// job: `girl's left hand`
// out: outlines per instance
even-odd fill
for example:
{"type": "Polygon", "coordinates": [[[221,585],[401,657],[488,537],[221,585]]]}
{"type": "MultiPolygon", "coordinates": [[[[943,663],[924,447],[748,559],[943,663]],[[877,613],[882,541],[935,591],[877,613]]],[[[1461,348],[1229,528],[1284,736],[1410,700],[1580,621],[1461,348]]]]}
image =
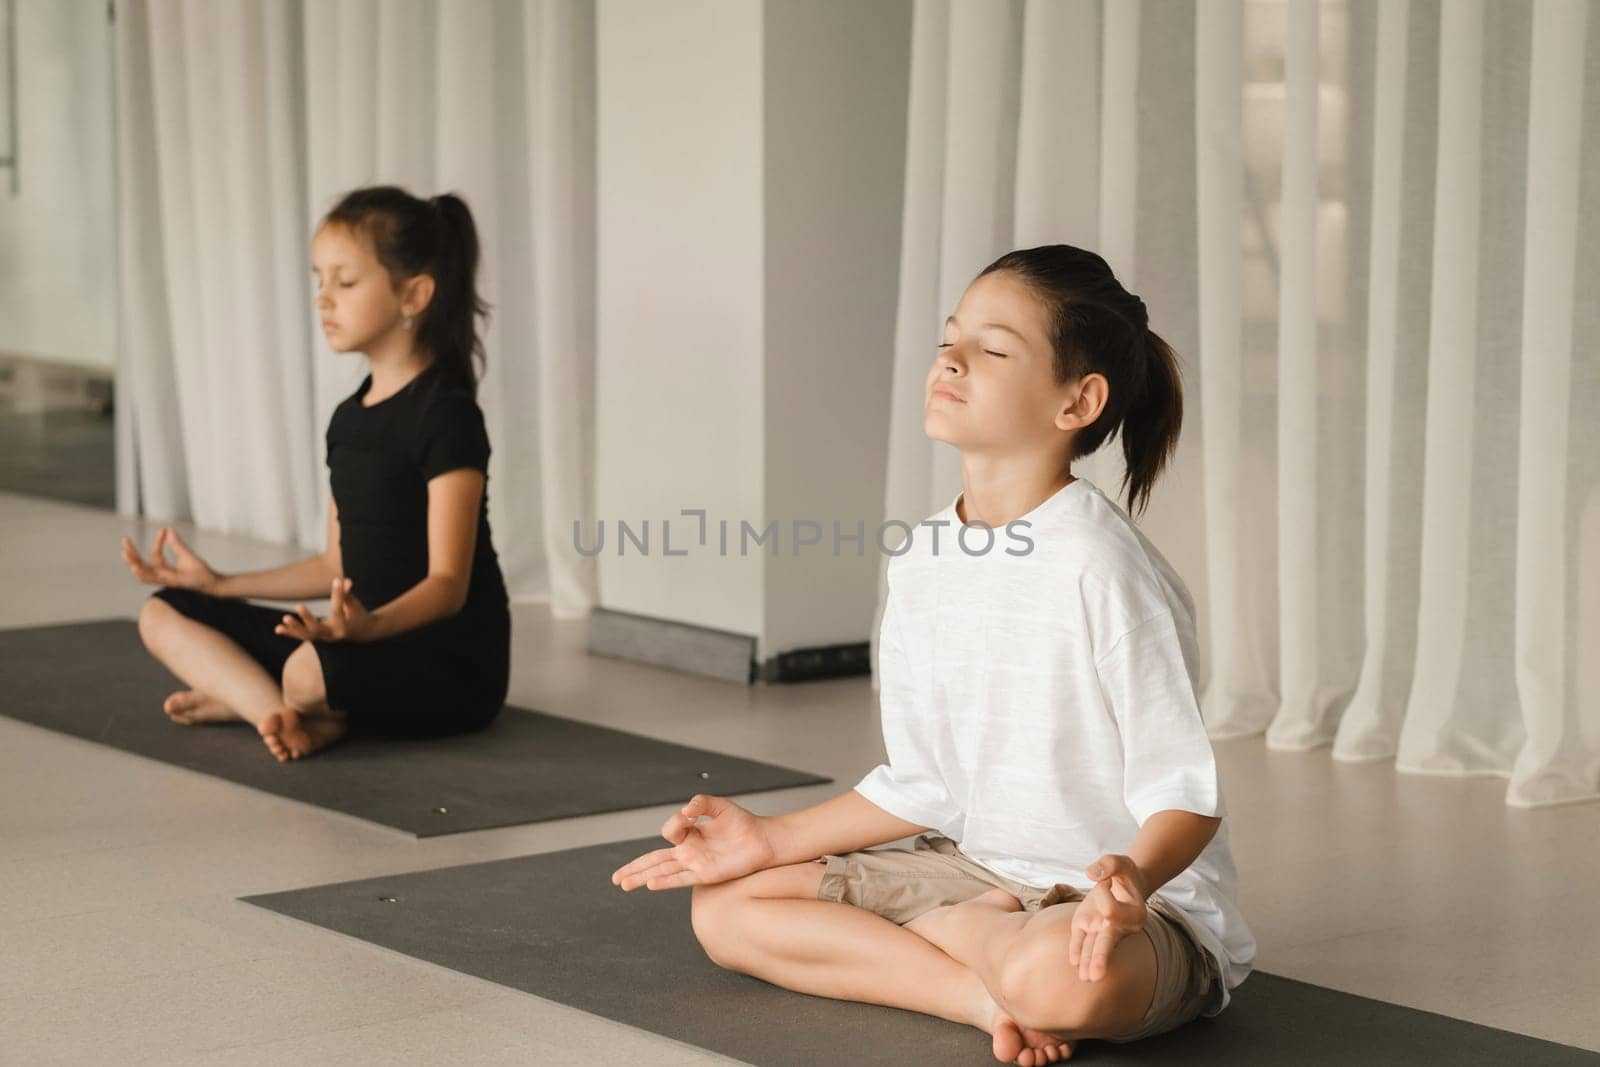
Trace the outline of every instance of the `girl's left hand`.
{"type": "Polygon", "coordinates": [[[331,642],[348,641],[361,641],[369,639],[373,625],[373,615],[351,591],[353,582],[348,578],[338,578],[332,582],[329,616],[325,619],[318,619],[303,603],[296,606],[297,615],[285,615],[282,622],[274,629],[276,633],[302,640],[331,642]]]}
{"type": "Polygon", "coordinates": [[[1089,876],[1098,879],[1096,886],[1078,906],[1072,918],[1069,964],[1078,968],[1079,980],[1095,981],[1105,976],[1112,949],[1124,937],[1144,929],[1147,911],[1144,874],[1127,855],[1111,854],[1102,857],[1087,869],[1089,876]]]}

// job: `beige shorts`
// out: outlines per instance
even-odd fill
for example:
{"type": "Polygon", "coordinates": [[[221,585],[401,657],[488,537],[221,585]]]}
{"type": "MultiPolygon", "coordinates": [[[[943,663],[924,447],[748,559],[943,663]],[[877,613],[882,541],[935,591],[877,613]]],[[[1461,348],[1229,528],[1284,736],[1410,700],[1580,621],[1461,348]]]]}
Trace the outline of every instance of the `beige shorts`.
{"type": "MultiPolygon", "coordinates": [[[[1013,893],[1028,911],[1084,899],[1084,892],[1064,883],[1047,888],[1030,887],[995,874],[961,853],[953,840],[935,833],[926,833],[916,838],[913,849],[882,848],[821,857],[826,866],[817,899],[854,904],[903,925],[934,907],[961,902],[997,886],[1013,893]]],[[[1145,930],[1154,946],[1157,974],[1155,997],[1140,1024],[1128,1033],[1104,1039],[1123,1044],[1167,1032],[1193,1019],[1221,997],[1221,982],[1214,958],[1201,947],[1182,914],[1157,893],[1149,899],[1145,930]]]]}

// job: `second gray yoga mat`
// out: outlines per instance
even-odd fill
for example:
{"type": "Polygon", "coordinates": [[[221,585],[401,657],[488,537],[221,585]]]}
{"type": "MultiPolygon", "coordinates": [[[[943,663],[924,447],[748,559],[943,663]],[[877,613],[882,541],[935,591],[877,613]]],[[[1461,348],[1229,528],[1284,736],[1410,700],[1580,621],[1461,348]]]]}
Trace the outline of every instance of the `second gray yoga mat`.
{"type": "MultiPolygon", "coordinates": [[[[975,1029],[908,1012],[801,995],[719,968],[708,961],[691,934],[688,890],[624,893],[610,884],[610,873],[637,855],[665,844],[658,837],[242,898],[249,903],[411,956],[757,1065],[805,1067],[818,1064],[992,1065],[988,1038],[975,1029]]],[[[1085,1041],[1070,1062],[1268,1067],[1385,1064],[1594,1066],[1600,1059],[1595,1053],[1256,971],[1234,992],[1230,1006],[1217,1018],[1198,1019],[1164,1035],[1127,1045],[1085,1041]]]]}
{"type": "Polygon", "coordinates": [[[830,778],[509,706],[486,731],[454,737],[414,742],[351,737],[309,758],[280,765],[246,724],[180,726],[166,719],[160,704],[179,683],[143,647],[133,620],[115,619],[35,628],[0,630],[0,713],[19,720],[415,834],[422,837],[681,802],[697,792],[735,794],[830,782],[830,778]]]}

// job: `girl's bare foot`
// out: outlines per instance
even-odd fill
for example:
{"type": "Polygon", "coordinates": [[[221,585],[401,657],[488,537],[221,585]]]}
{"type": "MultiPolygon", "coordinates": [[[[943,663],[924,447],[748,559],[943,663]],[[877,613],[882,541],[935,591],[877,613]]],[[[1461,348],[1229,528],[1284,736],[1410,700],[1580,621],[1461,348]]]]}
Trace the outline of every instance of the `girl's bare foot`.
{"type": "Polygon", "coordinates": [[[971,983],[969,1022],[992,1036],[992,1050],[996,1059],[1002,1062],[1019,1064],[1023,1067],[1036,1067],[1065,1060],[1072,1056],[1075,1042],[1062,1039],[1059,1035],[1022,1027],[995,1001],[976,973],[968,971],[971,983]]]}
{"type": "MultiPolygon", "coordinates": [[[[993,1037],[992,1049],[997,1060],[1027,1067],[1038,1067],[1070,1058],[1074,1050],[1075,1042],[1062,1039],[1059,1035],[1022,1027],[999,1006],[974,972],[974,1023],[993,1037]]],[[[1003,889],[995,888],[967,901],[932,909],[908,923],[906,927],[942,949],[942,935],[976,908],[996,909],[1007,913],[1023,911],[1023,906],[1016,897],[1003,889]]]]}
{"type": "Polygon", "coordinates": [[[1007,1014],[996,1006],[990,1032],[993,1040],[992,1047],[996,1059],[1002,1062],[1015,1063],[1024,1067],[1036,1067],[1069,1059],[1074,1051],[1074,1042],[1063,1040],[1057,1035],[1021,1027],[1007,1014]]]}
{"type": "Polygon", "coordinates": [[[196,690],[182,690],[173,693],[164,701],[163,710],[171,720],[184,725],[244,721],[237,713],[218,700],[196,690]]]}
{"type": "Polygon", "coordinates": [[[343,716],[334,714],[314,716],[305,714],[290,705],[270,714],[261,721],[258,730],[268,748],[280,762],[302,758],[334,742],[345,734],[347,725],[343,716]]]}

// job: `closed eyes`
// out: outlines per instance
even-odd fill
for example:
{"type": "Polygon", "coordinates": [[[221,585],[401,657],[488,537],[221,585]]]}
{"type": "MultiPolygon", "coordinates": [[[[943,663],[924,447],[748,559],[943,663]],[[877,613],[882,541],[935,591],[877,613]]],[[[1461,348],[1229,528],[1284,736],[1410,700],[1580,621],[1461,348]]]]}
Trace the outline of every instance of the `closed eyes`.
{"type": "MultiPolygon", "coordinates": [[[[998,352],[991,350],[985,349],[982,351],[999,358],[1008,358],[1007,354],[998,352]]],[[[942,343],[937,346],[938,349],[942,349],[952,347],[952,343],[942,343]]]]}

